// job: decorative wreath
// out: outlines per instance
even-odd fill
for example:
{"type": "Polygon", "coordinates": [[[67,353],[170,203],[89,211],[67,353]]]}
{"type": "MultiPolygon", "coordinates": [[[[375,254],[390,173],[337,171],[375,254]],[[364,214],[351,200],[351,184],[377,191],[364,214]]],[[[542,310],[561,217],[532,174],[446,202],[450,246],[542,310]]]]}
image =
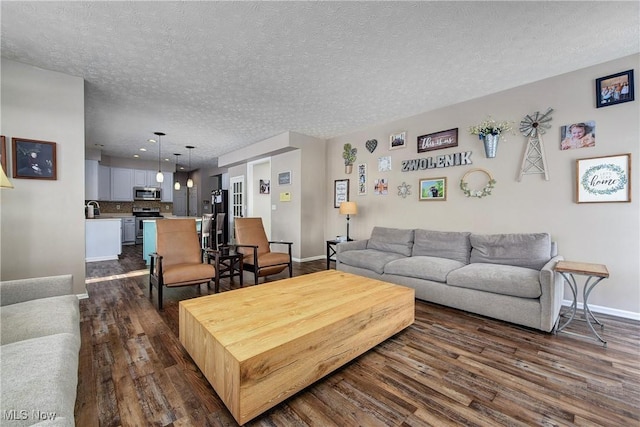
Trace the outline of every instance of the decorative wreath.
{"type": "Polygon", "coordinates": [[[481,198],[490,195],[494,187],[495,187],[496,181],[488,171],[480,168],[476,168],[468,171],[463,176],[460,182],[460,189],[462,190],[466,197],[476,197],[481,198]],[[488,183],[480,190],[470,190],[466,179],[470,174],[476,172],[481,172],[487,175],[488,179],[488,183]]]}

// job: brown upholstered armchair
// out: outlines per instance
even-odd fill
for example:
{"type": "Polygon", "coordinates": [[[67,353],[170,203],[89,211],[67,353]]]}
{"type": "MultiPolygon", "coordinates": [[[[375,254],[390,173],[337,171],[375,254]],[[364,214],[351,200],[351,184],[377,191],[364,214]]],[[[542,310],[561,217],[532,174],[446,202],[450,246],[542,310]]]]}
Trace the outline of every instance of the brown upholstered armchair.
{"type": "Polygon", "coordinates": [[[289,270],[289,277],[292,277],[292,259],[291,250],[292,242],[274,241],[268,241],[264,229],[262,218],[257,217],[255,218],[235,218],[235,234],[237,251],[244,255],[243,260],[244,269],[254,272],[254,284],[258,284],[258,277],[264,277],[282,272],[287,266],[289,270]],[[270,248],[271,244],[280,244],[288,246],[288,253],[282,252],[271,252],[270,248]]]}
{"type": "Polygon", "coordinates": [[[215,266],[203,262],[201,248],[196,229],[196,222],[192,219],[167,219],[156,221],[156,252],[151,254],[150,263],[149,294],[150,298],[154,284],[158,290],[158,308],[162,310],[163,298],[163,286],[174,287],[207,284],[215,277],[215,266]]]}

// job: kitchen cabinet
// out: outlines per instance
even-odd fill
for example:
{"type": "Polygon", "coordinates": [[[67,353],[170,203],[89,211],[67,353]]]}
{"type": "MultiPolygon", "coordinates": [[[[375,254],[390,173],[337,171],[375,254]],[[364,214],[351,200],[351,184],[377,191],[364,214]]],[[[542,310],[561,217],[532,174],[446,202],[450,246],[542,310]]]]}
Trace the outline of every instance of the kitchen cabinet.
{"type": "Polygon", "coordinates": [[[160,188],[162,183],[158,183],[156,179],[157,171],[153,170],[144,170],[134,169],[134,187],[160,188]]]}
{"type": "Polygon", "coordinates": [[[136,226],[135,221],[136,221],[135,217],[126,217],[122,219],[122,245],[131,245],[135,244],[136,234],[136,226]]]}
{"type": "Polygon", "coordinates": [[[133,201],[133,169],[119,168],[112,167],[110,172],[111,174],[111,201],[133,201]]]}
{"type": "Polygon", "coordinates": [[[122,223],[120,218],[113,218],[111,219],[89,219],[85,220],[85,261],[89,262],[111,260],[117,260],[121,252],[121,229],[122,223]]]}
{"type": "Polygon", "coordinates": [[[164,178],[161,189],[161,202],[173,202],[173,173],[169,172],[163,172],[164,178]]]}
{"type": "Polygon", "coordinates": [[[98,165],[98,195],[97,200],[107,201],[111,200],[111,168],[108,166],[98,165]]]}
{"type": "Polygon", "coordinates": [[[98,170],[99,165],[97,160],[85,160],[85,200],[98,200],[99,171],[98,170]]]}

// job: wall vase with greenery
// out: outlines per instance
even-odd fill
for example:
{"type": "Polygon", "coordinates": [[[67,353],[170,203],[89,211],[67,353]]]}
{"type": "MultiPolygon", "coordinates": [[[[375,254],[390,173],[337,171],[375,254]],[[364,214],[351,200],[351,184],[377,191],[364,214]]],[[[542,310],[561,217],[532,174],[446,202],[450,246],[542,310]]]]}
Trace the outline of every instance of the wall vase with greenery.
{"type": "Polygon", "coordinates": [[[498,143],[502,133],[510,131],[512,128],[510,122],[497,122],[489,117],[479,125],[470,127],[469,132],[474,135],[478,135],[479,139],[483,141],[485,152],[487,158],[496,158],[498,143]]]}
{"type": "Polygon", "coordinates": [[[345,173],[348,174],[352,173],[353,164],[356,160],[357,149],[353,147],[349,142],[344,145],[343,157],[345,166],[345,173]]]}
{"type": "Polygon", "coordinates": [[[488,134],[481,137],[484,145],[485,153],[487,158],[495,158],[496,156],[498,144],[500,136],[499,134],[488,134]]]}

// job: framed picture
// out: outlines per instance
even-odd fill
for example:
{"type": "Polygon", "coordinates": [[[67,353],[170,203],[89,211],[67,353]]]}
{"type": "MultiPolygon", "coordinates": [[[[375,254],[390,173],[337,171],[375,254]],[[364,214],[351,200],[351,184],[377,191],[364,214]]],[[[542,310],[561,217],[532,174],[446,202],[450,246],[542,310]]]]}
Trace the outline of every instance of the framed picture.
{"type": "Polygon", "coordinates": [[[374,193],[377,195],[387,195],[388,193],[388,181],[385,177],[380,179],[376,179],[374,183],[374,193]]]}
{"type": "Polygon", "coordinates": [[[291,171],[288,171],[284,172],[278,173],[278,184],[281,185],[290,185],[291,183],[291,171]]]}
{"type": "Polygon", "coordinates": [[[343,179],[339,180],[334,180],[334,208],[339,208],[341,203],[344,202],[349,201],[349,179],[343,179]]]}
{"type": "Polygon", "coordinates": [[[270,194],[270,180],[266,180],[260,179],[260,186],[259,193],[262,194],[270,194]]]}
{"type": "Polygon", "coordinates": [[[406,147],[406,131],[402,132],[401,132],[390,135],[390,138],[389,149],[392,150],[406,147]]]}
{"type": "Polygon", "coordinates": [[[634,100],[634,87],[633,70],[626,71],[596,79],[595,85],[596,97],[596,107],[598,108],[622,103],[632,101],[634,100]]]}
{"type": "Polygon", "coordinates": [[[56,143],[52,142],[26,139],[20,138],[12,138],[12,156],[13,178],[56,180],[57,176],[56,149],[56,143]]]}
{"type": "Polygon", "coordinates": [[[391,171],[392,167],[391,156],[384,156],[378,158],[378,171],[380,172],[391,171]]]}
{"type": "Polygon", "coordinates": [[[7,169],[6,145],[6,140],[5,136],[0,136],[0,164],[4,172],[7,176],[9,175],[7,169]]]}
{"type": "Polygon", "coordinates": [[[454,147],[458,146],[458,128],[454,128],[420,136],[417,139],[417,151],[418,153],[454,147]]]}
{"type": "Polygon", "coordinates": [[[585,158],[576,160],[576,203],[624,202],[631,202],[631,184],[630,180],[631,160],[631,154],[622,154],[602,157],[585,158]]]}
{"type": "Polygon", "coordinates": [[[596,131],[595,121],[587,121],[568,125],[566,125],[561,127],[561,150],[591,147],[595,147],[595,129],[596,131]]]}
{"type": "Polygon", "coordinates": [[[441,177],[439,178],[428,178],[420,179],[419,184],[419,201],[446,201],[447,192],[446,177],[441,177]]]}
{"type": "Polygon", "coordinates": [[[357,168],[358,180],[358,195],[366,195],[367,193],[367,165],[363,163],[364,164],[358,164],[357,168]]]}

